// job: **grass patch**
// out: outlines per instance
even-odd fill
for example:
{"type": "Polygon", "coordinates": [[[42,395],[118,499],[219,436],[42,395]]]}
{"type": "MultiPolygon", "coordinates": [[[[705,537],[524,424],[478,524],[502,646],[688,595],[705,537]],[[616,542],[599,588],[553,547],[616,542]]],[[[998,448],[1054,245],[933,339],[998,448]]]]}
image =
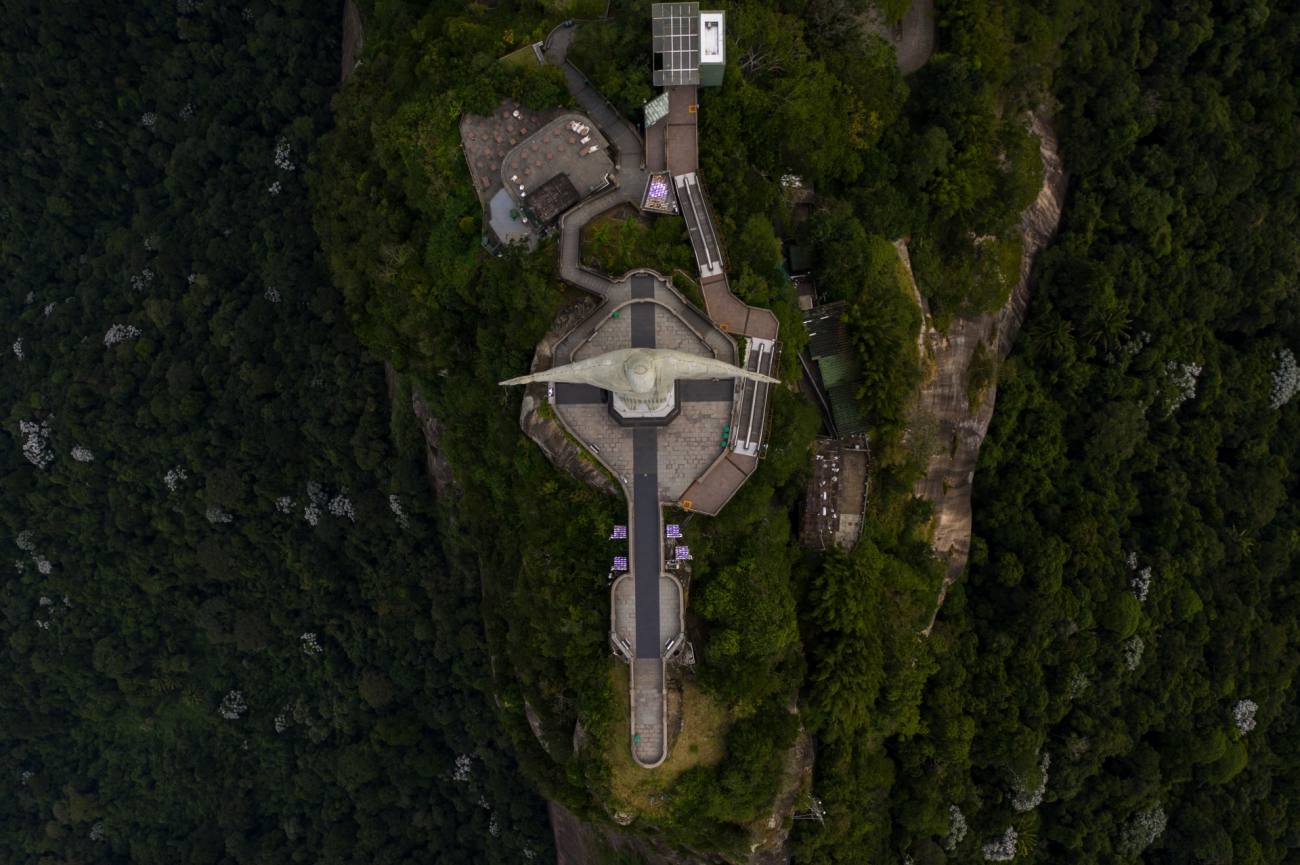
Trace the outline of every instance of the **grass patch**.
{"type": "Polygon", "coordinates": [[[655,769],[647,770],[634,763],[626,735],[630,722],[630,708],[628,703],[629,667],[615,660],[611,665],[611,681],[619,708],[614,728],[618,733],[608,738],[607,757],[611,772],[611,791],[616,809],[649,816],[667,815],[672,785],[682,773],[697,766],[716,766],[725,757],[727,732],[732,722],[727,709],[720,703],[707,695],[691,677],[683,681],[681,698],[685,724],[666,761],[655,769]]]}
{"type": "Polygon", "coordinates": [[[636,267],[648,267],[668,275],[676,268],[688,269],[693,265],[693,255],[683,218],[668,216],[643,216],[632,207],[624,205],[610,210],[593,219],[582,229],[581,258],[583,264],[616,277],[636,267]]]}
{"type": "Polygon", "coordinates": [[[706,309],[705,301],[702,290],[695,280],[679,269],[671,273],[671,283],[684,297],[702,311],[706,309]]]}
{"type": "Polygon", "coordinates": [[[540,65],[531,43],[519,48],[500,58],[500,62],[504,64],[517,66],[527,68],[534,68],[540,65]]]}

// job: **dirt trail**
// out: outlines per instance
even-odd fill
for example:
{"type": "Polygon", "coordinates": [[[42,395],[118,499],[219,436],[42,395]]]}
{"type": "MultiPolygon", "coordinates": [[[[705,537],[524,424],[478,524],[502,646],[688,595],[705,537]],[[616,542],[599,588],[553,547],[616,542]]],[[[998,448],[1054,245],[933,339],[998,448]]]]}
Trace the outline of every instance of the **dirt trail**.
{"type": "Polygon", "coordinates": [[[343,30],[340,63],[341,71],[340,82],[344,82],[356,67],[359,62],[364,46],[364,38],[362,22],[360,13],[353,0],[345,0],[343,15],[343,30]]]}
{"type": "Polygon", "coordinates": [[[996,378],[973,413],[970,409],[968,393],[969,372],[974,353],[981,344],[994,348],[999,362],[1007,356],[1023,321],[1028,307],[1030,274],[1036,254],[1051,241],[1059,223],[1067,179],[1061,164],[1055,132],[1049,121],[1036,113],[1030,115],[1032,129],[1039,139],[1045,182],[1035,202],[1021,215],[1020,230],[1023,246],[1018,282],[1002,309],[970,319],[955,319],[946,335],[934,330],[927,315],[923,337],[932,373],[922,385],[916,411],[938,423],[940,452],[931,458],[926,476],[915,486],[915,493],[934,503],[932,546],[938,556],[947,560],[948,567],[931,620],[923,632],[928,637],[949,588],[962,574],[968,559],[972,527],[971,500],[979,450],[991,422],[996,396],[996,378]]]}

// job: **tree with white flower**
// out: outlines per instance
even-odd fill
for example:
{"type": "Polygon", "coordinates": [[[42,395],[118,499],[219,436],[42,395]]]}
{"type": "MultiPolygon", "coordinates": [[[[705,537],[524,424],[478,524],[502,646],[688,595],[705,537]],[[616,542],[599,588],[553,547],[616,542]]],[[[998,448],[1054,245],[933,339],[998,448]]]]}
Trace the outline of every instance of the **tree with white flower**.
{"type": "Polygon", "coordinates": [[[223,718],[229,720],[238,720],[248,708],[241,690],[230,690],[223,698],[218,708],[218,714],[223,718]]]}
{"type": "Polygon", "coordinates": [[[264,291],[264,298],[270,302],[270,303],[277,304],[281,301],[281,294],[278,288],[274,286],[267,286],[264,291]]]}
{"type": "Polygon", "coordinates": [[[323,649],[319,642],[315,632],[305,632],[300,636],[301,651],[307,656],[312,657],[322,653],[323,649]]]}
{"type": "Polygon", "coordinates": [[[141,126],[147,129],[153,129],[157,121],[157,114],[154,112],[146,112],[141,115],[139,122],[141,126]]]}
{"type": "Polygon", "coordinates": [[[1125,563],[1132,573],[1130,577],[1130,591],[1139,602],[1145,602],[1148,596],[1152,577],[1152,568],[1147,566],[1140,567],[1136,552],[1130,552],[1126,558],[1125,563]]]}
{"type": "Polygon", "coordinates": [[[1129,671],[1133,671],[1137,669],[1141,662],[1145,647],[1145,643],[1139,635],[1134,634],[1122,645],[1123,660],[1125,669],[1129,671]]]}
{"type": "Polygon", "coordinates": [[[286,138],[282,137],[277,141],[274,158],[274,163],[276,168],[286,171],[293,171],[295,167],[290,155],[291,151],[290,143],[286,138]]]}
{"type": "Polygon", "coordinates": [[[1135,814],[1121,831],[1120,850],[1131,857],[1140,853],[1163,834],[1167,823],[1167,816],[1160,804],[1149,810],[1135,814]]]}
{"type": "Polygon", "coordinates": [[[106,836],[104,826],[102,821],[96,821],[91,827],[88,836],[92,842],[100,842],[104,840],[106,836]]]}
{"type": "Polygon", "coordinates": [[[269,186],[267,190],[270,195],[275,196],[279,194],[282,190],[282,185],[280,181],[276,180],[269,186]]]}
{"type": "Polygon", "coordinates": [[[467,782],[470,778],[472,773],[472,757],[468,754],[460,754],[455,761],[455,766],[452,777],[454,781],[461,783],[467,782]]]}
{"type": "Polygon", "coordinates": [[[1232,710],[1232,716],[1233,722],[1238,731],[1243,735],[1255,729],[1256,725],[1256,720],[1255,716],[1259,705],[1250,699],[1242,699],[1235,704],[1232,710]]]}
{"type": "Polygon", "coordinates": [[[1166,413],[1171,414],[1187,401],[1192,399],[1196,396],[1198,378],[1203,369],[1202,365],[1194,362],[1180,362],[1171,360],[1166,362],[1165,368],[1168,379],[1174,390],[1169,400],[1166,413]]]}
{"type": "Polygon", "coordinates": [[[306,487],[308,499],[308,503],[304,510],[304,519],[312,526],[318,525],[322,509],[325,505],[327,500],[322,487],[319,483],[313,480],[308,480],[306,487]]]}
{"type": "Polygon", "coordinates": [[[12,351],[15,357],[20,361],[24,359],[25,355],[23,345],[23,337],[18,337],[12,345],[12,351]]]}
{"type": "Polygon", "coordinates": [[[350,521],[355,522],[355,512],[352,503],[348,497],[342,493],[338,493],[329,503],[328,507],[331,514],[337,517],[342,517],[346,516],[350,521]]]}
{"type": "Polygon", "coordinates": [[[395,494],[390,494],[388,498],[390,510],[395,516],[399,528],[406,529],[409,524],[409,519],[403,509],[399,496],[395,494]]]}
{"type": "Polygon", "coordinates": [[[1279,409],[1291,401],[1300,391],[1300,368],[1297,364],[1297,360],[1291,349],[1284,347],[1277,350],[1275,357],[1277,365],[1272,374],[1272,385],[1270,395],[1270,408],[1279,409]]]}
{"type": "Polygon", "coordinates": [[[281,496],[276,499],[275,506],[278,512],[282,514],[287,514],[292,511],[294,502],[291,496],[281,496]]]}
{"type": "Polygon", "coordinates": [[[1037,782],[1032,788],[1025,785],[1024,779],[1016,777],[1016,785],[1011,804],[1013,809],[1020,813],[1032,810],[1038,806],[1043,800],[1048,781],[1048,771],[1051,762],[1050,754],[1043,753],[1039,767],[1039,778],[1037,782]]]}
{"type": "Polygon", "coordinates": [[[50,432],[48,419],[41,421],[19,421],[19,429],[23,437],[22,452],[24,456],[30,463],[38,468],[45,468],[53,461],[54,455],[48,447],[47,442],[50,432]]]}
{"type": "Polygon", "coordinates": [[[154,278],[154,273],[150,268],[146,267],[138,273],[131,276],[130,281],[132,289],[136,291],[143,291],[151,285],[154,278]]]}
{"type": "Polygon", "coordinates": [[[966,836],[968,832],[968,825],[965,817],[957,803],[949,806],[949,826],[947,835],[944,842],[944,847],[952,853],[966,836]]]}
{"type": "Polygon", "coordinates": [[[1017,852],[1018,834],[1014,827],[1008,827],[1003,835],[986,843],[982,847],[982,853],[985,860],[996,862],[1007,862],[1015,858],[1017,852]]]}
{"type": "Polygon", "coordinates": [[[215,506],[210,506],[206,509],[205,516],[208,521],[213,524],[224,524],[231,523],[233,519],[232,515],[220,508],[215,506]]]}
{"type": "Polygon", "coordinates": [[[77,462],[88,463],[94,461],[94,453],[82,445],[77,445],[72,448],[71,453],[72,458],[77,462]]]}
{"type": "Polygon", "coordinates": [[[127,324],[113,324],[105,334],[103,340],[105,347],[111,347],[129,339],[133,339],[140,336],[141,332],[137,327],[127,324]]]}
{"type": "Polygon", "coordinates": [[[180,483],[188,479],[188,475],[185,469],[179,466],[176,466],[166,472],[163,479],[169,493],[175,492],[179,486],[180,483]]]}

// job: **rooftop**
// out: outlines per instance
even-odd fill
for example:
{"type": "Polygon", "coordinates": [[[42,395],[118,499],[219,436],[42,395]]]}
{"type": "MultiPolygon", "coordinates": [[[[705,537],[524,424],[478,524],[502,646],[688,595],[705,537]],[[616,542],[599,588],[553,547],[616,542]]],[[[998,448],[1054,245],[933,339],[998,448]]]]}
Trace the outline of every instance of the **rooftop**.
{"type": "MultiPolygon", "coordinates": [[[[608,141],[589,118],[570,111],[552,119],[514,146],[500,162],[500,180],[518,206],[534,209],[539,221],[550,221],[534,208],[533,197],[557,177],[563,175],[576,192],[577,198],[565,205],[564,209],[607,185],[613,170],[608,141]]],[[[551,188],[552,196],[564,191],[562,184],[551,188]]],[[[550,204],[557,207],[558,198],[550,204]]]]}
{"type": "Polygon", "coordinates": [[[658,87],[699,84],[700,44],[700,24],[699,3],[674,3],[656,3],[652,5],[652,16],[653,84],[658,87]]]}
{"type": "Polygon", "coordinates": [[[528,200],[528,208],[541,223],[548,224],[555,220],[562,213],[580,200],[580,196],[572,181],[564,174],[557,174],[534,190],[528,200]]]}
{"type": "Polygon", "coordinates": [[[842,319],[848,305],[843,300],[808,310],[804,314],[804,323],[809,335],[809,341],[806,351],[816,365],[817,373],[815,384],[823,393],[830,408],[832,426],[839,437],[863,434],[867,429],[867,422],[861,411],[857,393],[862,383],[861,365],[842,319]]]}

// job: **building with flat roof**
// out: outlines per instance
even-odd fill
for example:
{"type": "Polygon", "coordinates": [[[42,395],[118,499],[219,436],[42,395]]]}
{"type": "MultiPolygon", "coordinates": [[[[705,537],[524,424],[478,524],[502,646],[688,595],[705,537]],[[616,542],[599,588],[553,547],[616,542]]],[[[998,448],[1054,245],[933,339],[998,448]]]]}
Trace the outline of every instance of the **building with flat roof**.
{"type": "Polygon", "coordinates": [[[567,174],[558,174],[535,189],[528,200],[528,208],[536,217],[540,223],[548,225],[556,220],[564,212],[580,200],[580,194],[567,174]]]}
{"type": "Polygon", "coordinates": [[[861,365],[842,318],[847,308],[846,302],[838,301],[805,311],[803,320],[810,339],[806,351],[816,370],[814,381],[829,406],[831,431],[838,437],[846,437],[866,433],[868,425],[857,398],[857,393],[862,384],[861,365]]]}
{"type": "Polygon", "coordinates": [[[688,86],[692,85],[721,86],[725,67],[725,13],[721,11],[700,11],[698,3],[652,3],[652,82],[657,87],[688,86]]]}

